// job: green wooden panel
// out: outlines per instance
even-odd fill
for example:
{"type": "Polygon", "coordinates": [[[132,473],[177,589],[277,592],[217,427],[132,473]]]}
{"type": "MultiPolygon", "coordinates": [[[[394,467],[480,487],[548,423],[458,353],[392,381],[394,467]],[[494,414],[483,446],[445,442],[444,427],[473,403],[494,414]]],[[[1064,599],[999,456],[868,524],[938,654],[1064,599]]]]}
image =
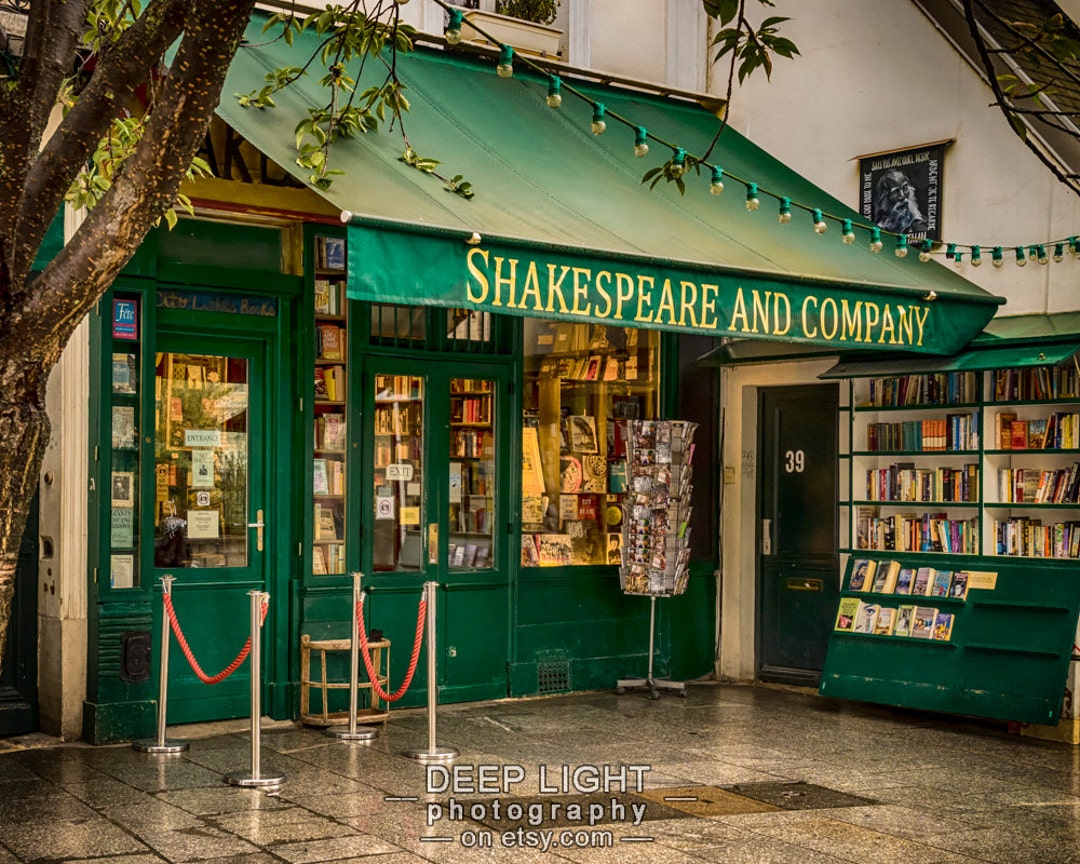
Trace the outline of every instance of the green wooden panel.
{"type": "MultiPolygon", "coordinates": [[[[914,603],[955,614],[950,641],[832,631],[820,688],[822,695],[959,714],[1051,725],[1058,721],[1080,604],[1080,580],[1075,561],[944,555],[911,555],[859,554],[880,561],[899,560],[903,566],[996,573],[994,589],[970,589],[965,600],[946,598],[845,591],[841,594],[892,607],[914,603]]],[[[849,560],[844,585],[849,585],[855,555],[849,560]]]]}

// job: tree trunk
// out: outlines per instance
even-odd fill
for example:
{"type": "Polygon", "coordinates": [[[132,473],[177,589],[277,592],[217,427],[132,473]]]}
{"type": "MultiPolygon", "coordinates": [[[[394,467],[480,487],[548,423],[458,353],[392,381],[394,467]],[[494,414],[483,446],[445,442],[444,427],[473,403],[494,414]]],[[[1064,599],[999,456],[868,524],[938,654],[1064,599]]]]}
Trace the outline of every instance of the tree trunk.
{"type": "Polygon", "coordinates": [[[16,338],[4,338],[0,362],[0,661],[3,657],[14,596],[16,570],[20,548],[28,516],[29,505],[37,488],[40,469],[49,438],[50,424],[45,408],[45,387],[49,366],[40,357],[26,356],[16,338]]]}

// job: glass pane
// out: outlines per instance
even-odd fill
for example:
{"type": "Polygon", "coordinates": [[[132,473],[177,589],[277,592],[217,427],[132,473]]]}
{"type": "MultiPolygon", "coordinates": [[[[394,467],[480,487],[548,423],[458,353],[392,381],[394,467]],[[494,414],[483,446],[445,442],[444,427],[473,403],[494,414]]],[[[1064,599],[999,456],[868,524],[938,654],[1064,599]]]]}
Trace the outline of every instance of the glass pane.
{"type": "Polygon", "coordinates": [[[422,548],[421,527],[425,524],[422,495],[423,413],[424,379],[416,376],[375,375],[374,437],[374,515],[373,566],[376,571],[416,571],[422,567],[421,552],[422,548]]]}
{"type": "Polygon", "coordinates": [[[373,342],[398,342],[423,341],[426,336],[426,326],[427,310],[424,306],[372,305],[370,309],[371,321],[371,336],[373,342]]]}
{"type": "Polygon", "coordinates": [[[525,328],[521,565],[535,566],[619,564],[623,505],[627,484],[624,465],[625,443],[615,421],[622,419],[657,419],[659,403],[659,332],[649,330],[526,319],[525,328]]]}
{"type": "Polygon", "coordinates": [[[166,353],[159,355],[156,371],[155,509],[155,567],[240,567],[248,564],[248,494],[249,371],[247,360],[209,355],[166,353]]]}
{"type": "Polygon", "coordinates": [[[495,460],[495,402],[493,381],[487,380],[453,378],[450,383],[449,545],[448,550],[448,568],[454,570],[490,567],[494,560],[493,539],[495,519],[494,500],[495,460]]]}
{"type": "Polygon", "coordinates": [[[111,405],[111,461],[109,586],[115,589],[134,588],[141,584],[141,575],[139,571],[140,453],[139,443],[141,434],[139,365],[140,361],[139,326],[139,299],[132,295],[117,294],[113,304],[113,335],[111,405]]]}

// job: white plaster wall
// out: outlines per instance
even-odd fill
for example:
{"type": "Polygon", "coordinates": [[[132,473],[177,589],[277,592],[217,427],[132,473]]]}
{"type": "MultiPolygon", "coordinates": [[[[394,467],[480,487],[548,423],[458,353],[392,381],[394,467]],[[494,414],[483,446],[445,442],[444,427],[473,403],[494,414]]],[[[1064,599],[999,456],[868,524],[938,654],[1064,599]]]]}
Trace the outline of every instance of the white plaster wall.
{"type": "Polygon", "coordinates": [[[591,0],[590,35],[591,68],[618,73],[651,82],[663,82],[667,74],[667,2],[663,0],[591,0]]]}
{"type": "MultiPolygon", "coordinates": [[[[813,4],[779,0],[766,14],[790,15],[783,29],[804,55],[794,61],[778,60],[770,82],[759,72],[734,94],[730,117],[733,126],[796,170],[853,207],[858,204],[858,165],[852,157],[946,139],[956,139],[945,155],[943,210],[944,238],[961,243],[1014,246],[1080,233],[1080,201],[1059,184],[1010,130],[999,111],[988,107],[992,94],[970,66],[914,4],[892,0],[818,0],[813,4]]],[[[1003,314],[1080,310],[1080,261],[1017,268],[1007,256],[1007,265],[998,271],[987,263],[978,270],[965,263],[963,273],[986,290],[1009,298],[1003,314]]],[[[712,92],[723,93],[725,76],[718,67],[712,72],[712,92]]],[[[752,14],[760,20],[761,10],[753,7],[752,14]]]]}

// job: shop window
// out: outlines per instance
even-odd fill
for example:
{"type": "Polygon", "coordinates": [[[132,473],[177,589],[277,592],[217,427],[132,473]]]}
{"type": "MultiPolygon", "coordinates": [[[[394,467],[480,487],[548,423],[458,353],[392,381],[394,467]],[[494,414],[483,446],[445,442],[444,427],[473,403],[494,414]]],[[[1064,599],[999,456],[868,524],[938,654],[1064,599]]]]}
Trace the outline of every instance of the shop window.
{"type": "Polygon", "coordinates": [[[411,343],[424,343],[427,335],[427,311],[425,307],[373,304],[370,308],[371,327],[370,332],[372,343],[393,345],[406,348],[411,343]]]}
{"type": "Polygon", "coordinates": [[[618,563],[623,498],[628,486],[623,460],[625,444],[619,419],[657,419],[659,403],[659,333],[652,331],[602,325],[574,324],[526,319],[524,331],[524,359],[522,517],[522,566],[598,565],[618,563]]]}

